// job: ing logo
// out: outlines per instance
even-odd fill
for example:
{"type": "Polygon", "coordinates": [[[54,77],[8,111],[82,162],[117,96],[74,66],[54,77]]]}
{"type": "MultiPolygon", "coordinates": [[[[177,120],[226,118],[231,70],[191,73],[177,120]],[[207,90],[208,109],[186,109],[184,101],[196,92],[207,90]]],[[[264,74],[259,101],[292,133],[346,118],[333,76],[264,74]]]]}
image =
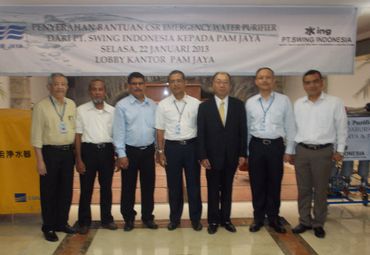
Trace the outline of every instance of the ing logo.
{"type": "Polygon", "coordinates": [[[0,41],[3,40],[19,40],[23,39],[23,36],[25,32],[26,28],[26,26],[22,25],[1,25],[0,23],[0,41]]]}

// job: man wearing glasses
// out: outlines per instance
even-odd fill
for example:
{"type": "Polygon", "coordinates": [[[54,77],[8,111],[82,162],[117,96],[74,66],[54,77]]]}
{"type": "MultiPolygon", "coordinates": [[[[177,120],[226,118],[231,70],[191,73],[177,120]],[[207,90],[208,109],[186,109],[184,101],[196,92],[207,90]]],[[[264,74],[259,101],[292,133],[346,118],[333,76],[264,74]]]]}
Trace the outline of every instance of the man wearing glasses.
{"type": "Polygon", "coordinates": [[[190,96],[185,93],[186,83],[184,73],[175,69],[168,75],[169,88],[173,94],[164,99],[159,103],[156,115],[156,120],[158,156],[159,162],[166,170],[170,209],[170,222],[168,225],[168,230],[174,230],[179,226],[182,213],[184,200],[183,197],[183,185],[182,176],[183,168],[185,173],[187,193],[189,202],[189,212],[192,226],[195,231],[199,231],[203,228],[200,222],[202,207],[200,189],[200,166],[197,160],[196,149],[197,123],[196,123],[198,108],[200,101],[190,96]]]}

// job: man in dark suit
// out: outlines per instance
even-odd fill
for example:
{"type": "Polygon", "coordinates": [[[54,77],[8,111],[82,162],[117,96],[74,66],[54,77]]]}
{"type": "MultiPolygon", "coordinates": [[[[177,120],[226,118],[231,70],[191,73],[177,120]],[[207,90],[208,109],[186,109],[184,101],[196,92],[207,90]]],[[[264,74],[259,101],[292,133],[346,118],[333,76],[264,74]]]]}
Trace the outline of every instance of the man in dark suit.
{"type": "Polygon", "coordinates": [[[213,234],[217,232],[219,223],[227,230],[231,232],[236,232],[236,228],[232,223],[230,219],[232,196],[232,188],[234,176],[237,168],[245,163],[246,155],[246,142],[247,138],[246,115],[244,106],[242,101],[229,96],[231,88],[231,78],[229,74],[224,72],[218,72],[212,78],[212,86],[215,96],[199,106],[197,121],[198,127],[198,151],[202,166],[206,168],[206,172],[208,191],[208,233],[213,234]]]}

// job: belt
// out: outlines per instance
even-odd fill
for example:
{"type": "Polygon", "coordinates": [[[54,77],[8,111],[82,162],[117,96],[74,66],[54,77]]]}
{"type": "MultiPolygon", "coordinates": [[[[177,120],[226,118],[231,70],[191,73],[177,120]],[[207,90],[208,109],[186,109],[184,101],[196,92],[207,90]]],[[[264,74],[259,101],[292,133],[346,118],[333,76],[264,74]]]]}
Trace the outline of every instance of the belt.
{"type": "Polygon", "coordinates": [[[165,140],[165,142],[171,144],[186,145],[190,144],[196,141],[196,138],[191,138],[193,139],[183,140],[165,140]]]}
{"type": "Polygon", "coordinates": [[[66,151],[73,150],[74,147],[73,144],[69,144],[67,145],[43,145],[43,148],[48,149],[53,149],[66,151]]]}
{"type": "Polygon", "coordinates": [[[95,144],[97,143],[81,143],[84,145],[93,147],[97,149],[104,149],[108,147],[111,147],[112,145],[112,143],[101,143],[95,144]]]}
{"type": "Polygon", "coordinates": [[[150,148],[151,148],[155,145],[153,144],[148,145],[146,146],[135,146],[127,145],[126,143],[126,148],[128,149],[143,150],[150,148]]]}
{"type": "Polygon", "coordinates": [[[276,142],[281,142],[283,140],[282,137],[276,138],[276,139],[260,138],[252,136],[252,140],[254,140],[260,142],[265,145],[269,145],[276,142]]]}
{"type": "Polygon", "coordinates": [[[317,150],[325,148],[334,145],[331,143],[317,145],[311,144],[300,143],[298,144],[307,149],[313,150],[317,150]]]}

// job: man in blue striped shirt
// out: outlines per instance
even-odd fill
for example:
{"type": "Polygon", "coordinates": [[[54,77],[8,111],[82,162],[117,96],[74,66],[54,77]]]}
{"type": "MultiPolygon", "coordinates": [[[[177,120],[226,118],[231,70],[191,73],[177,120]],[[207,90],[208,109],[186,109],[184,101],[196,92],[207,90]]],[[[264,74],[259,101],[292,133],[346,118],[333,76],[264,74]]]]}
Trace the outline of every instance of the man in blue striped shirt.
{"type": "Polygon", "coordinates": [[[138,172],[140,171],[141,200],[142,206],[141,210],[143,223],[147,228],[154,229],[158,228],[154,221],[154,217],[153,213],[154,205],[155,169],[155,162],[154,158],[155,148],[154,144],[155,140],[155,119],[156,105],[154,101],[145,96],[145,78],[141,73],[133,72],[128,77],[128,87],[129,95],[118,102],[116,106],[113,123],[113,141],[118,155],[117,166],[121,171],[121,213],[125,222],[124,231],[131,231],[134,227],[134,223],[136,212],[134,209],[135,199],[135,194],[138,172]]]}

